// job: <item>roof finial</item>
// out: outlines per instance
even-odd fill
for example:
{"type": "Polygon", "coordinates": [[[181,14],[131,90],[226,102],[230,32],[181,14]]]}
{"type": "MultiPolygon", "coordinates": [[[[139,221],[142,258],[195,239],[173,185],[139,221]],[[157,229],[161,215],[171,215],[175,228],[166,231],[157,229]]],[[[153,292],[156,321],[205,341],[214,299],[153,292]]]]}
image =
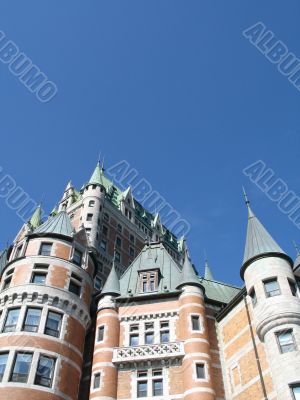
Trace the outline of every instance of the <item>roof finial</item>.
{"type": "Polygon", "coordinates": [[[294,239],[293,241],[292,241],[297,253],[297,256],[300,255],[299,249],[294,239]]]}
{"type": "Polygon", "coordinates": [[[104,170],[104,164],[105,158],[103,155],[102,165],[101,168],[103,172],[104,170]]]}
{"type": "Polygon", "coordinates": [[[101,165],[101,151],[99,151],[98,158],[98,164],[101,165]]]}
{"type": "Polygon", "coordinates": [[[246,192],[244,186],[242,186],[244,198],[245,198],[245,202],[248,207],[249,207],[250,203],[250,201],[249,200],[246,192]]]}

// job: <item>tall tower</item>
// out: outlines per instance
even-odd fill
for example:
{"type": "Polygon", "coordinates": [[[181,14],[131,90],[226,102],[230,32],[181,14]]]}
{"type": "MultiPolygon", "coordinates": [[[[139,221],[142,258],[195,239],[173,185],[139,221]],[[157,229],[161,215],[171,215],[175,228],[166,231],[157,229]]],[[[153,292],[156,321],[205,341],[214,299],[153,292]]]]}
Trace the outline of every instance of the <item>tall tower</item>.
{"type": "Polygon", "coordinates": [[[241,270],[241,276],[245,281],[247,292],[252,300],[254,323],[258,337],[265,345],[269,363],[278,400],[290,400],[294,399],[291,389],[294,383],[299,382],[300,378],[300,301],[292,266],[292,260],[280,247],[266,230],[251,210],[247,197],[246,202],[248,209],[248,224],[244,260],[241,270]]]}
{"type": "Polygon", "coordinates": [[[57,215],[48,219],[44,224],[37,226],[39,212],[36,212],[27,228],[27,234],[17,237],[8,261],[4,268],[0,298],[0,344],[1,348],[0,359],[0,399],[11,398],[15,400],[28,399],[51,400],[77,400],[78,390],[81,374],[84,341],[90,322],[90,304],[93,282],[94,262],[87,250],[87,243],[85,233],[81,231],[74,233],[69,217],[65,211],[60,211],[57,215]]]}

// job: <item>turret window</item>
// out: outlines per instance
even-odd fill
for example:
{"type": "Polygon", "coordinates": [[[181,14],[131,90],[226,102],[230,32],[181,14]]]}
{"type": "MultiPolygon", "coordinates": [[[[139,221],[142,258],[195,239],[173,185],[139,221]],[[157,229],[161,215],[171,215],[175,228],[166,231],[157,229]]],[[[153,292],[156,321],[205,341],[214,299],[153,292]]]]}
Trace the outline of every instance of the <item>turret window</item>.
{"type": "Polygon", "coordinates": [[[249,295],[251,298],[253,307],[255,307],[257,303],[257,298],[256,293],[254,288],[252,288],[249,293],[249,295]]]}
{"type": "Polygon", "coordinates": [[[289,284],[291,292],[293,296],[297,297],[297,287],[296,282],[295,282],[292,280],[288,279],[289,284]]]}
{"type": "Polygon", "coordinates": [[[55,364],[55,359],[42,355],[41,355],[39,359],[37,370],[34,384],[46,387],[52,387],[52,383],[55,364]]]}
{"type": "Polygon", "coordinates": [[[10,381],[14,382],[18,382],[25,383],[27,382],[30,369],[32,360],[32,353],[26,353],[20,352],[16,354],[16,356],[13,368],[10,379],[10,381]]]}
{"type": "Polygon", "coordinates": [[[33,272],[31,280],[31,283],[38,284],[45,284],[47,274],[43,272],[33,272]]]}
{"type": "Polygon", "coordinates": [[[267,297],[273,297],[281,294],[279,285],[277,280],[276,278],[274,279],[267,280],[263,282],[264,284],[265,292],[267,297]]]}
{"type": "Polygon", "coordinates": [[[16,250],[15,257],[16,258],[22,257],[21,256],[23,245],[19,245],[16,250]]]}
{"type": "Polygon", "coordinates": [[[105,328],[104,326],[100,326],[98,329],[98,333],[97,340],[98,342],[102,342],[104,339],[104,332],[105,328]]]}
{"type": "Polygon", "coordinates": [[[92,221],[93,215],[94,214],[89,213],[88,215],[87,213],[86,221],[92,221]]]}
{"type": "Polygon", "coordinates": [[[290,330],[287,330],[279,332],[276,333],[277,338],[279,346],[281,353],[285,353],[289,352],[294,351],[296,350],[296,346],[295,341],[293,336],[293,332],[290,328],[290,330]]]}
{"type": "Polygon", "coordinates": [[[41,315],[41,309],[32,308],[28,308],[26,314],[25,320],[23,326],[23,330],[25,331],[32,332],[36,332],[38,331],[41,315]]]}
{"type": "Polygon", "coordinates": [[[295,400],[300,400],[300,383],[298,384],[292,385],[291,388],[295,400]]]}
{"type": "Polygon", "coordinates": [[[4,281],[4,282],[2,290],[4,290],[10,287],[11,282],[12,280],[12,276],[7,277],[4,281]]]}
{"type": "Polygon", "coordinates": [[[7,364],[8,356],[8,352],[4,353],[1,353],[0,356],[0,382],[2,381],[5,370],[5,368],[7,364]]]}
{"type": "Polygon", "coordinates": [[[45,256],[50,256],[51,254],[52,247],[52,243],[45,243],[45,242],[41,244],[40,250],[39,254],[45,256]]]}
{"type": "Polygon", "coordinates": [[[201,327],[200,329],[200,316],[193,315],[191,316],[192,326],[192,330],[195,331],[200,331],[201,327]]]}
{"type": "Polygon", "coordinates": [[[17,324],[19,317],[20,312],[20,308],[14,308],[16,309],[11,309],[8,311],[5,323],[3,330],[4,333],[10,332],[14,332],[16,329],[17,324]]]}
{"type": "Polygon", "coordinates": [[[100,388],[101,378],[101,373],[96,373],[94,376],[94,382],[93,387],[94,389],[98,389],[100,388]]]}
{"type": "Polygon", "coordinates": [[[196,375],[197,379],[205,379],[206,377],[205,364],[203,363],[196,363],[196,375]]]}
{"type": "Polygon", "coordinates": [[[90,200],[88,205],[89,207],[93,207],[95,205],[95,201],[94,200],[90,200]]]}
{"type": "Polygon", "coordinates": [[[62,315],[58,313],[50,311],[49,310],[46,322],[45,331],[44,333],[47,335],[51,336],[56,337],[58,338],[60,335],[62,320],[62,315]]]}
{"type": "Polygon", "coordinates": [[[77,249],[74,249],[73,257],[73,261],[76,265],[81,266],[82,262],[83,253],[77,249]]]}

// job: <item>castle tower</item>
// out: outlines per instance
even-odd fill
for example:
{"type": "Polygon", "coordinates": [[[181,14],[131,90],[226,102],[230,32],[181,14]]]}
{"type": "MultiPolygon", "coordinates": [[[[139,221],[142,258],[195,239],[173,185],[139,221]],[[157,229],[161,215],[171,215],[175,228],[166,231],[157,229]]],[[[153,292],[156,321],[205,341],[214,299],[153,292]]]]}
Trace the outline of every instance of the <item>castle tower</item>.
{"type": "Polygon", "coordinates": [[[32,228],[25,236],[17,239],[10,254],[9,259],[4,268],[0,296],[0,344],[1,348],[0,359],[0,399],[8,399],[21,400],[25,399],[54,400],[77,400],[79,383],[81,374],[83,347],[87,329],[90,323],[89,309],[93,282],[94,262],[86,250],[86,241],[81,233],[74,233],[69,217],[64,210],[40,225],[36,214],[30,223],[32,228]]]}
{"type": "Polygon", "coordinates": [[[90,399],[104,399],[117,400],[117,392],[118,372],[116,366],[112,363],[113,355],[113,349],[119,345],[120,323],[115,298],[120,295],[120,286],[119,279],[117,275],[114,262],[113,266],[99,298],[98,309],[96,321],[96,331],[94,349],[91,384],[90,389],[90,399]]]}
{"type": "Polygon", "coordinates": [[[69,207],[70,207],[73,201],[73,197],[75,192],[73,185],[71,181],[69,181],[64,191],[64,193],[59,205],[59,211],[64,210],[65,210],[69,207]]]}
{"type": "Polygon", "coordinates": [[[300,300],[292,267],[293,263],[289,256],[285,253],[266,230],[253,213],[249,205],[249,201],[246,199],[248,210],[248,224],[244,260],[241,270],[241,276],[245,281],[247,292],[252,300],[254,323],[258,337],[265,345],[274,385],[277,393],[277,400],[290,400],[294,399],[291,389],[294,383],[299,382],[300,378],[300,300]]]}
{"type": "Polygon", "coordinates": [[[99,242],[101,215],[106,190],[103,181],[103,167],[100,166],[100,162],[98,162],[94,171],[88,183],[85,185],[81,191],[82,195],[82,200],[83,206],[81,215],[82,221],[82,225],[85,227],[89,237],[90,244],[93,248],[98,250],[99,246],[99,242]]]}
{"type": "Polygon", "coordinates": [[[186,250],[182,273],[181,281],[177,288],[181,290],[179,297],[179,315],[180,337],[184,344],[184,350],[185,354],[182,365],[184,397],[185,400],[196,400],[200,398],[204,400],[214,400],[215,398],[212,381],[212,373],[210,355],[210,349],[204,299],[204,289],[200,282],[190,261],[186,250]]]}

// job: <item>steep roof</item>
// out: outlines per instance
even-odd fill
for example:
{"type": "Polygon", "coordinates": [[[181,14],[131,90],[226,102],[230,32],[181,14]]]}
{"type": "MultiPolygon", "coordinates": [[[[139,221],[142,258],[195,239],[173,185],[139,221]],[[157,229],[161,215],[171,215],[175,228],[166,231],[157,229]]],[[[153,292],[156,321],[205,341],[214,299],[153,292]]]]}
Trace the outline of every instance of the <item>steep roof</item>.
{"type": "Polygon", "coordinates": [[[185,255],[184,262],[182,270],[181,277],[179,284],[176,288],[179,288],[184,285],[194,285],[201,286],[199,279],[192,264],[188,255],[188,253],[186,249],[185,255]]]}
{"type": "Polygon", "coordinates": [[[205,290],[205,295],[207,299],[227,304],[241,291],[241,288],[240,288],[236,286],[232,286],[224,283],[204,278],[200,280],[205,290]]]}
{"type": "Polygon", "coordinates": [[[7,259],[8,250],[6,249],[4,250],[0,253],[0,274],[2,274],[2,272],[6,265],[8,260],[7,259]]]}
{"type": "Polygon", "coordinates": [[[142,271],[153,270],[157,270],[159,274],[159,284],[156,293],[162,293],[176,291],[176,289],[182,280],[182,275],[180,267],[170,255],[162,243],[152,243],[145,246],[137,257],[133,262],[126,270],[120,278],[120,287],[121,295],[126,297],[130,294],[136,296],[141,295],[145,295],[145,293],[140,293],[139,288],[139,273],[142,271]]]}
{"type": "Polygon", "coordinates": [[[205,269],[204,278],[208,280],[212,280],[210,281],[214,280],[213,275],[209,266],[208,261],[209,260],[205,260],[205,269]]]}
{"type": "Polygon", "coordinates": [[[101,295],[109,294],[118,296],[121,294],[120,291],[120,283],[116,270],[115,265],[114,261],[109,275],[101,292],[101,295]]]}
{"type": "Polygon", "coordinates": [[[73,227],[71,223],[71,221],[66,211],[62,210],[56,215],[52,217],[49,217],[47,221],[42,224],[41,226],[34,230],[34,234],[41,233],[55,234],[70,237],[72,237],[74,232],[73,227]]]}

